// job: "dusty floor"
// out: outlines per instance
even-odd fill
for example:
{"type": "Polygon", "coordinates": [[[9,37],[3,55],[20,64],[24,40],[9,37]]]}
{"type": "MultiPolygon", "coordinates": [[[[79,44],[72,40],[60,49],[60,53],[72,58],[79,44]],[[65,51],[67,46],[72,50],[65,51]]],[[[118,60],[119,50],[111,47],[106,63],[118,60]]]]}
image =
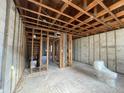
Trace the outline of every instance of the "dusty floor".
{"type": "Polygon", "coordinates": [[[104,83],[100,81],[96,78],[95,73],[92,67],[81,63],[76,62],[76,63],[73,64],[73,67],[68,67],[63,69],[59,69],[57,66],[53,65],[50,66],[48,71],[47,72],[45,71],[34,73],[30,75],[25,75],[24,79],[22,83],[18,89],[17,88],[17,93],[124,93],[124,76],[120,76],[119,74],[118,84],[117,82],[117,88],[115,88],[111,87],[104,83]]]}
{"type": "Polygon", "coordinates": [[[2,82],[0,79],[0,87],[1,89],[2,82]]]}

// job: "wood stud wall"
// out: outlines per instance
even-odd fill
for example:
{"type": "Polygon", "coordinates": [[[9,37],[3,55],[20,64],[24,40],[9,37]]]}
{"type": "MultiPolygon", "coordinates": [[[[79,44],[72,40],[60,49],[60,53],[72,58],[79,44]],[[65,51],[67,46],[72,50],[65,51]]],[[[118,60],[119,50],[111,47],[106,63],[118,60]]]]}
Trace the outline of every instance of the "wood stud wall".
{"type": "MultiPolygon", "coordinates": [[[[59,53],[59,62],[60,60],[59,65],[60,68],[66,67],[65,66],[63,58],[63,55],[64,51],[63,53],[64,45],[64,40],[63,42],[64,35],[62,32],[61,35],[59,38],[59,48],[60,46],[59,53]]],[[[68,62],[67,65],[70,66],[72,65],[72,34],[68,34],[68,56],[67,54],[68,58],[68,62]]],[[[46,63],[46,68],[48,71],[49,60],[49,56],[50,42],[49,32],[47,32],[46,43],[47,41],[47,47],[46,51],[47,53],[46,58],[47,56],[46,63]]],[[[40,57],[39,56],[40,59],[40,64],[39,71],[41,71],[42,65],[42,42],[43,38],[42,33],[44,31],[41,31],[40,40],[40,44],[39,42],[40,46],[39,45],[40,49],[40,53],[39,51],[40,57]]],[[[30,68],[31,66],[31,62],[33,61],[34,53],[34,39],[35,29],[32,29],[32,38],[31,47],[32,45],[31,50],[31,57],[30,68]]],[[[55,43],[54,41],[53,44],[52,44],[54,48],[53,49],[53,59],[55,62],[55,46],[56,48],[55,43]]],[[[31,67],[30,70],[31,74],[33,70],[31,67]]]]}

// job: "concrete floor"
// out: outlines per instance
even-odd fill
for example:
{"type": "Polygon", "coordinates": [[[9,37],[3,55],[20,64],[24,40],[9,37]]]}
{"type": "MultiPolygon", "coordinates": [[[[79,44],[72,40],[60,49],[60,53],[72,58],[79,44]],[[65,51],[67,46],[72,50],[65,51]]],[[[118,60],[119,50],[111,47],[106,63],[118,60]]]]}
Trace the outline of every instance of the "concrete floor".
{"type": "Polygon", "coordinates": [[[2,81],[0,80],[0,90],[2,86],[1,85],[2,85],[2,81]]]}
{"type": "Polygon", "coordinates": [[[0,93],[2,93],[2,81],[0,79],[0,93]]]}
{"type": "Polygon", "coordinates": [[[95,75],[95,72],[91,66],[76,62],[77,63],[74,63],[72,67],[67,67],[63,69],[59,69],[56,65],[53,65],[49,66],[49,70],[47,72],[45,71],[35,73],[31,74],[26,73],[22,83],[21,84],[17,90],[17,92],[15,93],[124,93],[124,76],[119,75],[119,77],[117,81],[117,87],[115,88],[111,87],[108,85],[98,80],[95,75]]]}

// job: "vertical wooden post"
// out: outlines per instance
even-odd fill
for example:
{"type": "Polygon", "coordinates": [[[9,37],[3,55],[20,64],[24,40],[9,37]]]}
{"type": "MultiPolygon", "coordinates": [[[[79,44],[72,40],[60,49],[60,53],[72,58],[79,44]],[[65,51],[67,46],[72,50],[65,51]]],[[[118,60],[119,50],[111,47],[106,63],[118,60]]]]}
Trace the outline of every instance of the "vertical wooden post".
{"type": "Polygon", "coordinates": [[[52,56],[53,54],[53,62],[55,62],[55,41],[53,41],[52,54],[53,52],[52,56]]]}
{"type": "Polygon", "coordinates": [[[40,64],[39,71],[41,71],[42,61],[42,32],[41,30],[40,41],[40,55],[39,60],[40,64]]]}
{"type": "Polygon", "coordinates": [[[67,35],[69,36],[68,45],[68,58],[69,66],[73,65],[72,64],[72,34],[67,35]]]}
{"type": "Polygon", "coordinates": [[[47,56],[46,69],[48,70],[49,58],[49,32],[47,32],[47,56]]]}
{"type": "Polygon", "coordinates": [[[31,74],[32,72],[32,67],[33,55],[33,50],[34,44],[34,40],[33,35],[34,37],[34,30],[33,28],[32,35],[32,47],[31,52],[31,56],[30,69],[31,74]]]}
{"type": "Polygon", "coordinates": [[[61,69],[63,66],[63,34],[61,32],[60,42],[60,46],[59,44],[60,50],[59,49],[60,54],[59,52],[60,56],[59,55],[60,58],[60,63],[59,64],[61,69]]]}
{"type": "Polygon", "coordinates": [[[64,52],[63,54],[64,48],[64,34],[62,32],[61,34],[59,48],[60,46],[60,68],[63,68],[65,66],[63,56],[64,58],[64,52]]]}

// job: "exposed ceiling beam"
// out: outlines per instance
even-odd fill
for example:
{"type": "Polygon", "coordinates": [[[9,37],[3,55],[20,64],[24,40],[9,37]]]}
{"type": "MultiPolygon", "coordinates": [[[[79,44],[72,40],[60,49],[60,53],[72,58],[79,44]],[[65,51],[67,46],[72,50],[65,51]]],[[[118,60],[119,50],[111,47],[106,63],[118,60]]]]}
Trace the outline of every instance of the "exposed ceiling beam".
{"type": "MultiPolygon", "coordinates": [[[[56,32],[56,31],[48,29],[35,26],[30,25],[26,25],[23,27],[27,28],[36,29],[49,32],[56,32]]],[[[77,35],[73,34],[73,36],[82,37],[82,35],[77,35]]]]}
{"type": "MultiPolygon", "coordinates": [[[[62,23],[67,24],[72,26],[76,26],[76,25],[68,23],[68,22],[55,18],[48,15],[43,14],[30,9],[25,8],[20,6],[16,6],[16,7],[25,11],[27,11],[41,16],[54,20],[58,21],[62,23]]],[[[84,30],[86,28],[81,28],[84,30]]],[[[78,27],[78,26],[77,25],[77,27],[78,27]]]]}
{"type": "Polygon", "coordinates": [[[37,21],[44,23],[45,23],[56,26],[63,28],[64,28],[68,31],[66,32],[69,32],[69,30],[74,30],[74,29],[63,26],[57,24],[53,24],[53,23],[47,21],[43,21],[39,19],[28,16],[23,15],[19,15],[23,18],[26,18],[37,21]]]}
{"type": "MultiPolygon", "coordinates": [[[[122,24],[118,18],[107,8],[108,7],[104,5],[106,4],[102,4],[104,3],[99,0],[94,0],[98,2],[96,3],[98,3],[111,15],[121,26],[122,24]]],[[[123,3],[124,3],[124,2],[123,1],[123,3]]]]}
{"type": "MultiPolygon", "coordinates": [[[[64,11],[68,6],[65,2],[64,5],[61,7],[60,11],[63,12],[64,12],[64,11]]],[[[57,15],[55,18],[57,18],[57,19],[62,15],[58,14],[57,15]]],[[[55,23],[57,21],[55,20],[51,23],[55,23]]],[[[72,1],[73,0],[71,0],[71,1],[72,1]]]]}
{"type": "Polygon", "coordinates": [[[108,28],[113,28],[111,26],[103,22],[99,19],[89,13],[83,9],[71,2],[67,0],[62,0],[62,1],[71,6],[83,13],[90,17],[90,18],[94,19],[98,22],[104,25],[108,28]]]}
{"type": "MultiPolygon", "coordinates": [[[[115,15],[116,17],[120,17],[124,16],[124,11],[121,11],[116,14],[115,15]]],[[[113,20],[113,17],[109,16],[109,17],[104,18],[104,22],[110,21],[113,20]]],[[[92,25],[96,26],[94,25],[98,25],[98,24],[97,22],[93,24],[92,25]]],[[[100,30],[102,30],[107,29],[103,26],[104,28],[100,30]]],[[[96,30],[99,30],[99,28],[98,26],[96,30]]],[[[122,25],[124,25],[124,23],[121,22],[122,25]]],[[[80,32],[82,31],[78,31],[76,32],[80,32]]],[[[115,28],[114,25],[113,27],[115,28]]],[[[94,32],[93,29],[92,31],[94,32]]],[[[83,33],[84,33],[84,32],[83,31],[83,33]]]]}
{"type": "Polygon", "coordinates": [[[45,25],[41,24],[38,24],[34,22],[26,21],[23,20],[23,23],[30,24],[38,26],[47,27],[45,28],[51,29],[57,31],[68,33],[64,30],[61,30],[56,28],[45,25]]]}
{"type": "MultiPolygon", "coordinates": [[[[107,28],[106,30],[104,26],[101,26],[99,27],[97,32],[92,30],[88,31],[87,33],[95,33],[108,31],[112,30],[113,29],[108,30],[107,28]]],[[[118,26],[121,24],[119,24],[115,21],[109,24],[112,25],[117,29],[117,28],[121,26],[118,26]]],[[[122,22],[123,25],[124,23],[124,19],[123,17],[120,21],[122,22]]],[[[85,35],[83,36],[87,35],[86,33],[85,35]]]]}
{"type": "MultiPolygon", "coordinates": [[[[86,8],[83,9],[86,11],[88,11],[97,5],[98,3],[95,2],[97,1],[93,1],[93,2],[89,4],[86,8]]],[[[70,19],[68,22],[70,23],[74,21],[76,18],[77,19],[85,13],[80,12],[74,16],[75,19],[70,19]]],[[[67,26],[67,24],[64,25],[67,26]]],[[[81,24],[83,25],[82,22],[81,24]]],[[[85,23],[87,23],[86,21],[85,23]]],[[[90,18],[90,20],[91,20],[91,19],[90,18]]]]}
{"type": "MultiPolygon", "coordinates": [[[[28,0],[28,1],[40,6],[52,11],[59,14],[71,19],[74,19],[79,22],[83,24],[86,24],[78,19],[75,19],[75,18],[66,14],[62,12],[52,8],[44,4],[38,2],[34,0],[28,0]]],[[[79,27],[83,30],[85,29],[83,28],[79,27]]],[[[58,19],[57,17],[56,19],[58,19]]],[[[87,30],[86,28],[85,30],[87,30]]],[[[71,23],[70,22],[70,24],[71,24],[71,23]]]]}
{"type": "MultiPolygon", "coordinates": [[[[39,7],[38,12],[40,13],[42,9],[42,7],[39,7]]],[[[41,18],[40,17],[40,15],[38,15],[37,19],[41,18]]],[[[38,19],[37,21],[37,25],[39,23],[38,19]]],[[[40,3],[42,3],[42,0],[40,0],[40,3]]]]}
{"type": "MultiPolygon", "coordinates": [[[[115,9],[120,7],[123,6],[123,0],[121,0],[117,2],[109,7],[108,7],[110,11],[116,10],[115,9]]],[[[98,18],[105,15],[107,13],[109,13],[105,10],[100,11],[98,14],[97,12],[96,18],[98,18]]],[[[87,19],[83,21],[86,22],[88,22],[94,20],[90,18],[87,19]]],[[[92,24],[91,25],[95,26],[101,23],[96,22],[92,24]]],[[[78,26],[81,26],[83,24],[79,23],[78,26]]],[[[106,19],[105,17],[104,19],[106,19]]],[[[86,28],[88,28],[87,26],[86,28]]],[[[80,31],[79,30],[79,32],[80,32],[80,31]]]]}
{"type": "MultiPolygon", "coordinates": [[[[124,5],[124,1],[122,0],[117,0],[119,1],[113,4],[109,7],[107,8],[111,11],[112,11],[124,5]]],[[[107,13],[109,13],[105,10],[104,10],[100,12],[99,12],[96,17],[97,17],[97,18],[102,16],[106,14],[107,13]]]]}

